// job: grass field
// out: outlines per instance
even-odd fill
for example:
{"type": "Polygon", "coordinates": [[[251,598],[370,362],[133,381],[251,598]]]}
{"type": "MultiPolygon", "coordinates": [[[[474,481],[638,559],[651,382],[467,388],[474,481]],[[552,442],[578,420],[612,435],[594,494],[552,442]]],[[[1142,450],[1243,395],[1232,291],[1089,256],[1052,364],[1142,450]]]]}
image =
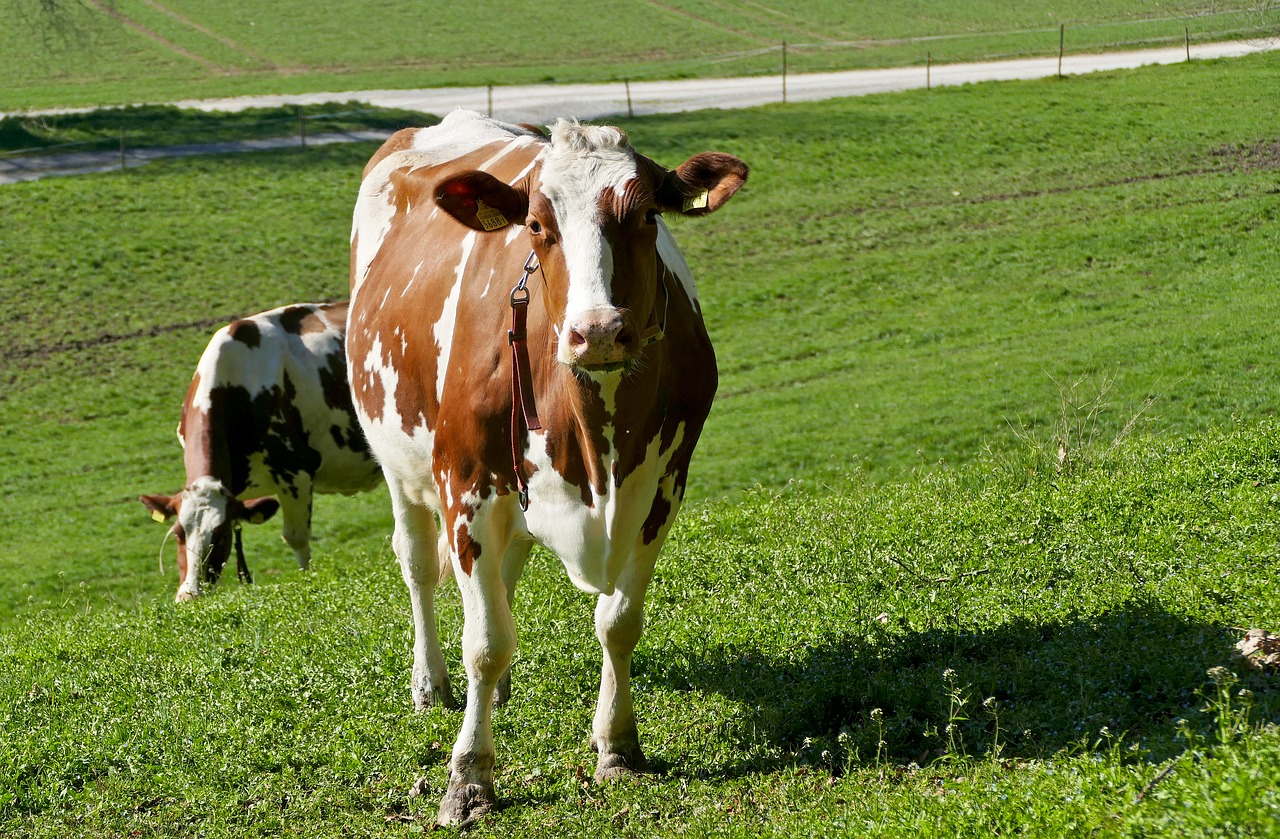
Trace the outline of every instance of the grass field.
{"type": "MultiPolygon", "coordinates": [[[[1279,152],[1271,107],[1277,56],[1067,80],[980,86],[836,102],[634,120],[626,125],[639,148],[669,166],[706,147],[737,153],[753,166],[752,182],[724,213],[676,229],[696,273],[722,369],[721,393],[693,467],[693,500],[662,559],[636,667],[642,735],[661,774],[651,781],[600,788],[581,781],[593,762],[585,743],[599,662],[586,599],[570,590],[553,557],[537,555],[516,602],[521,641],[513,703],[498,715],[499,795],[511,806],[477,829],[477,835],[775,836],[792,835],[1275,836],[1280,830],[1280,701],[1274,677],[1253,674],[1230,657],[1242,627],[1280,627],[1276,518],[1280,514],[1274,276],[1279,152]]],[[[408,710],[408,604],[390,552],[386,494],[323,501],[318,507],[314,573],[299,577],[273,523],[245,534],[257,586],[227,585],[188,609],[170,604],[176,578],[155,573],[162,533],[134,498],[182,485],[174,423],[191,369],[210,332],[235,314],[344,294],[350,207],[368,145],[156,164],[123,173],[20,184],[1,189],[0,486],[0,834],[20,836],[412,835],[433,814],[458,717],[408,710]]],[[[440,623],[456,679],[460,612],[456,593],[442,594],[440,623]]]]}
{"type": "Polygon", "coordinates": [[[919,4],[881,2],[853,4],[831,0],[732,3],[721,0],[652,0],[601,7],[585,0],[464,4],[380,3],[374,11],[358,5],[320,4],[290,0],[264,5],[201,0],[112,0],[110,14],[97,2],[60,2],[57,18],[39,17],[28,0],[3,0],[8,25],[0,33],[0,112],[36,108],[157,102],[196,97],[333,90],[664,78],[781,72],[782,43],[787,41],[789,72],[923,64],[928,53],[941,62],[1057,52],[1060,24],[1069,27],[1068,44],[1073,52],[1180,42],[1188,34],[1198,41],[1274,34],[1280,26],[1280,12],[1272,3],[1144,2],[1137,0],[1075,0],[1068,9],[1049,0],[1002,4],[960,0],[919,4]]]}

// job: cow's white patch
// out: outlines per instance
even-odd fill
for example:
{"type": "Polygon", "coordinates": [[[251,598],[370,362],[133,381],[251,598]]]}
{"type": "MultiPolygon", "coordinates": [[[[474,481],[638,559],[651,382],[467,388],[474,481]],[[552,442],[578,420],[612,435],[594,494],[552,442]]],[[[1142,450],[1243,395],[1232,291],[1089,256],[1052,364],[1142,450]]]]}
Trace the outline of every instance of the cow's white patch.
{"type": "Polygon", "coordinates": [[[658,226],[657,249],[662,262],[679,280],[686,294],[693,303],[696,310],[700,313],[700,304],[693,274],[683,254],[670,231],[663,220],[659,217],[658,226]]]}
{"type": "Polygon", "coordinates": [[[448,372],[459,301],[464,279],[478,233],[470,230],[461,242],[461,256],[455,268],[455,280],[444,303],[440,318],[433,328],[433,334],[439,352],[435,386],[437,402],[442,400],[448,372]]]}

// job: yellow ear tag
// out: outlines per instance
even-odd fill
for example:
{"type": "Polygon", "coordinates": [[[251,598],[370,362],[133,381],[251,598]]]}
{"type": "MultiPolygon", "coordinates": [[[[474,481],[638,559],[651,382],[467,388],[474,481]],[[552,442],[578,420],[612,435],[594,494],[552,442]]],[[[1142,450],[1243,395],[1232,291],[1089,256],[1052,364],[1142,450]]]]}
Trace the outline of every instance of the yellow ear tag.
{"type": "Polygon", "coordinates": [[[265,520],[263,514],[259,513],[253,513],[249,519],[252,524],[262,524],[265,520]]]}
{"type": "Polygon", "coordinates": [[[477,200],[476,215],[477,219],[486,231],[493,231],[507,226],[509,222],[500,210],[486,205],[483,201],[477,200]]]}
{"type": "Polygon", "coordinates": [[[151,515],[152,519],[157,522],[162,523],[166,521],[166,517],[161,511],[157,510],[152,510],[151,515]]]}
{"type": "Polygon", "coordinates": [[[702,209],[707,207],[709,202],[709,191],[703,188],[698,194],[686,198],[683,205],[683,211],[686,212],[696,209],[702,209]]]}

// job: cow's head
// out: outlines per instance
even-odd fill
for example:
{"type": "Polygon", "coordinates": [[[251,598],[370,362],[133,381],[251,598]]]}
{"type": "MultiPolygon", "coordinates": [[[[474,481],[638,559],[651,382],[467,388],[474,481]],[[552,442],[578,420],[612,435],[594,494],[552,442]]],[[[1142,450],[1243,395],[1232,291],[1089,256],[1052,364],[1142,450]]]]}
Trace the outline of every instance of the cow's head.
{"type": "Polygon", "coordinates": [[[175,599],[180,603],[199,596],[201,583],[216,583],[230,554],[236,525],[240,522],[261,523],[272,517],[279,508],[279,501],[269,497],[240,502],[216,479],[205,477],[198,479],[177,495],[142,495],[138,498],[158,522],[177,517],[170,531],[176,537],[179,586],[175,599]]]}
{"type": "Polygon", "coordinates": [[[664,212],[700,217],[720,208],[748,178],[748,167],[735,156],[712,152],[697,154],[671,172],[632,150],[625,133],[613,127],[585,126],[564,119],[551,128],[551,140],[526,178],[511,186],[486,173],[474,170],[448,177],[438,184],[434,194],[439,205],[457,220],[478,231],[507,236],[511,224],[523,225],[545,276],[548,309],[558,336],[556,356],[561,363],[589,372],[624,369],[639,358],[646,341],[658,332],[665,298],[658,273],[658,244],[664,212]]]}

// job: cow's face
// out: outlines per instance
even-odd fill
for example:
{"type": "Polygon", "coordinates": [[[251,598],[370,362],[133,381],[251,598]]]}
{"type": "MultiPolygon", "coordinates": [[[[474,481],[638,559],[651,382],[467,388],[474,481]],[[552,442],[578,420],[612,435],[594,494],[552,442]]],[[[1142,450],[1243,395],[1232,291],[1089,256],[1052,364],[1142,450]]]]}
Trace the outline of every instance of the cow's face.
{"type": "Polygon", "coordinates": [[[177,542],[177,558],[179,586],[175,599],[179,602],[189,601],[200,595],[202,583],[212,584],[216,583],[230,555],[236,526],[240,522],[260,523],[270,518],[279,508],[279,502],[273,498],[262,498],[241,502],[228,493],[221,483],[211,478],[199,478],[179,494],[171,496],[151,495],[139,496],[140,500],[160,522],[176,518],[171,530],[177,542]]]}
{"type": "Polygon", "coordinates": [[[455,218],[474,229],[492,233],[513,224],[523,224],[545,280],[546,305],[556,331],[557,361],[587,373],[625,369],[637,362],[645,345],[660,333],[667,293],[659,276],[657,245],[663,212],[702,216],[721,207],[747,179],[747,165],[731,155],[710,153],[696,155],[671,172],[632,150],[625,134],[616,128],[589,126],[563,121],[552,128],[551,142],[539,156],[539,165],[522,181],[511,187],[483,172],[470,171],[445,179],[436,188],[436,201],[455,218]]]}

